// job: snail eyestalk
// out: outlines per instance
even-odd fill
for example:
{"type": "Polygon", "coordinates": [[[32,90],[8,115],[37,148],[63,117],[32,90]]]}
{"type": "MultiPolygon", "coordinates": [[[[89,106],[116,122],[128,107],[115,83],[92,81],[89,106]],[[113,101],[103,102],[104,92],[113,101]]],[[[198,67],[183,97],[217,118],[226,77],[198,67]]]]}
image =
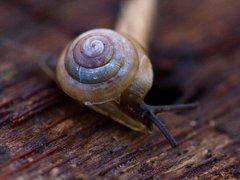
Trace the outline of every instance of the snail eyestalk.
{"type": "Polygon", "coordinates": [[[171,105],[153,106],[146,104],[141,104],[141,108],[143,109],[143,116],[147,117],[149,119],[155,124],[165,137],[168,141],[170,145],[174,148],[178,147],[177,146],[177,143],[175,139],[170,133],[166,126],[165,125],[156,115],[156,114],[161,112],[176,111],[183,111],[196,109],[199,105],[198,101],[194,103],[184,104],[171,105]]]}
{"type": "Polygon", "coordinates": [[[198,102],[194,102],[194,103],[185,104],[169,105],[153,106],[149,105],[145,105],[148,109],[155,113],[165,112],[172,111],[183,111],[196,109],[199,105],[199,103],[198,102]]]}
{"type": "Polygon", "coordinates": [[[172,148],[176,148],[177,147],[177,143],[173,136],[171,135],[169,131],[161,120],[151,111],[150,112],[149,117],[152,121],[158,128],[162,133],[168,141],[169,143],[172,147],[172,148]]]}

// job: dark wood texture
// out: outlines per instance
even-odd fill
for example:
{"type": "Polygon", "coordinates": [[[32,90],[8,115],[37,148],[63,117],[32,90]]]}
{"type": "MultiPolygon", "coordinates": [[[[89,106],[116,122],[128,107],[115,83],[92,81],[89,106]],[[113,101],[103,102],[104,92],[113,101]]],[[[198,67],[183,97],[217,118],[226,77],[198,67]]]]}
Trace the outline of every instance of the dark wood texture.
{"type": "Polygon", "coordinates": [[[105,0],[97,1],[89,0],[85,1],[29,0],[0,1],[0,31],[1,35],[0,46],[0,179],[8,179],[21,178],[25,179],[42,178],[59,178],[63,179],[80,178],[114,178],[127,179],[140,178],[191,179],[195,178],[208,179],[240,179],[240,39],[240,0],[201,0],[191,1],[183,0],[161,1],[156,19],[157,23],[154,32],[154,38],[151,44],[149,53],[154,66],[155,76],[154,85],[147,97],[147,102],[154,104],[167,104],[197,101],[201,102],[201,107],[197,110],[180,114],[166,113],[158,115],[164,120],[179,143],[178,149],[172,149],[158,130],[154,129],[152,135],[134,132],[83,106],[68,97],[41,71],[36,62],[41,60],[46,53],[58,56],[67,43],[78,34],[88,29],[99,27],[114,28],[120,8],[120,1],[105,0]],[[8,44],[4,39],[12,40],[8,44]]]}

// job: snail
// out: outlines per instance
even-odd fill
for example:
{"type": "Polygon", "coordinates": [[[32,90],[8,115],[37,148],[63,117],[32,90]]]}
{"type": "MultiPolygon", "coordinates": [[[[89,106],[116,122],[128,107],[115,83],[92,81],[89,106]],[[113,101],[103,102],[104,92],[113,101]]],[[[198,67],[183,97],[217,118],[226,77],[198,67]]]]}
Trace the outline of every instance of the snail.
{"type": "Polygon", "coordinates": [[[114,120],[135,131],[142,131],[151,130],[153,123],[158,127],[169,142],[172,147],[177,147],[176,141],[162,122],[156,115],[157,113],[167,111],[189,110],[194,108],[198,105],[196,103],[167,106],[152,106],[145,103],[144,99],[152,85],[153,79],[153,72],[151,63],[144,49],[131,37],[119,33],[109,29],[94,29],[81,34],[64,49],[57,62],[52,59],[48,59],[41,63],[44,71],[53,78],[66,94],[96,111],[106,116],[110,117],[114,120]]]}

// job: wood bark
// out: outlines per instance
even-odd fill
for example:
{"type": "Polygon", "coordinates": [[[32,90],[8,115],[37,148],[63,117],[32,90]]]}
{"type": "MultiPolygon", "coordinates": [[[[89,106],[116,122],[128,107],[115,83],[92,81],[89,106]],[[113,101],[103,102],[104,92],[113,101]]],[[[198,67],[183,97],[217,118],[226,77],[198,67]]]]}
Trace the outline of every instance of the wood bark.
{"type": "Polygon", "coordinates": [[[157,25],[154,29],[152,41],[150,45],[149,52],[153,64],[155,76],[154,85],[147,97],[146,101],[152,104],[168,104],[200,101],[201,107],[197,110],[184,113],[163,113],[159,115],[165,122],[179,143],[178,149],[172,149],[158,130],[154,129],[152,134],[143,134],[129,130],[108,118],[97,113],[77,103],[66,95],[41,71],[36,62],[49,55],[58,56],[67,43],[79,33],[95,27],[101,27],[114,28],[120,9],[120,1],[104,0],[97,6],[95,1],[58,1],[54,0],[32,1],[12,1],[0,1],[0,24],[1,28],[0,53],[0,179],[31,179],[35,178],[42,179],[100,178],[137,179],[141,178],[178,179],[240,179],[240,107],[240,28],[239,1],[231,0],[210,1],[206,0],[192,1],[159,1],[159,11],[156,16],[157,25]]]}

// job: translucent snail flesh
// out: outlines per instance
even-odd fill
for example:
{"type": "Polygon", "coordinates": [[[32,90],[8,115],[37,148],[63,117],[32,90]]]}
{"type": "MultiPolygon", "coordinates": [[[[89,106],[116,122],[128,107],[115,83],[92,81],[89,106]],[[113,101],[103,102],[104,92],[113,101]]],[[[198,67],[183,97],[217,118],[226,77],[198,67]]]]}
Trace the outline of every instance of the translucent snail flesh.
{"type": "Polygon", "coordinates": [[[152,85],[153,77],[153,73],[151,63],[143,48],[132,38],[108,29],[95,29],[83,33],[70,43],[65,49],[57,62],[49,62],[50,60],[45,61],[41,63],[44,70],[48,74],[57,82],[64,92],[73,98],[100,113],[110,117],[114,120],[136,131],[142,131],[151,129],[152,122],[160,129],[171,145],[172,147],[176,147],[176,142],[159,118],[155,115],[157,112],[193,109],[198,105],[194,103],[192,104],[165,106],[151,106],[144,103],[144,98],[152,85]]]}

